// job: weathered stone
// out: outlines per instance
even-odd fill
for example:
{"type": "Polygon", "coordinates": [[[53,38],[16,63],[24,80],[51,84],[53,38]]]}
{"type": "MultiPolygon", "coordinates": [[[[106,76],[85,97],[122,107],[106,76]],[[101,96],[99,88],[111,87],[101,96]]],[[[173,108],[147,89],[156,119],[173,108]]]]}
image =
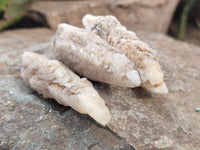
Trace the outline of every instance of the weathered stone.
{"type": "MultiPolygon", "coordinates": [[[[44,99],[29,88],[25,84],[19,76],[21,67],[20,62],[20,54],[29,46],[46,41],[51,38],[54,33],[46,29],[29,30],[9,31],[1,33],[0,40],[0,77],[0,101],[1,105],[0,110],[0,148],[15,149],[84,149],[133,149],[133,147],[143,150],[156,149],[164,149],[171,150],[178,149],[186,150],[188,149],[195,150],[199,149],[200,133],[200,120],[199,113],[194,110],[200,106],[199,98],[200,92],[200,80],[199,76],[200,72],[200,67],[199,63],[200,55],[200,48],[192,45],[176,41],[164,35],[149,33],[137,33],[140,38],[146,42],[157,51],[158,57],[164,73],[166,83],[169,89],[169,94],[165,96],[153,95],[141,88],[130,89],[124,88],[111,87],[105,84],[95,82],[94,85],[102,97],[105,101],[111,112],[112,118],[107,128],[103,128],[98,125],[89,117],[85,115],[81,115],[70,109],[62,106],[50,99],[44,99]],[[132,148],[127,142],[133,146],[132,148]],[[125,140],[121,139],[122,136],[125,140]]],[[[49,50],[43,51],[42,48],[36,52],[49,54],[49,50]]]]}
{"type": "Polygon", "coordinates": [[[32,6],[32,11],[39,12],[45,16],[47,22],[51,28],[56,29],[59,23],[66,23],[77,26],[82,27],[81,19],[85,14],[102,15],[106,15],[110,14],[116,16],[122,24],[126,26],[129,30],[142,30],[156,32],[161,32],[163,33],[167,31],[172,16],[177,4],[179,0],[120,0],[103,0],[99,1],[95,0],[91,1],[91,0],[85,1],[35,1],[32,6]]]}
{"type": "Polygon", "coordinates": [[[145,34],[138,34],[141,39],[148,42],[157,52],[159,57],[160,63],[164,71],[165,76],[165,80],[169,89],[169,94],[165,96],[151,95],[142,89],[126,89],[110,87],[103,85],[99,87],[99,91],[106,102],[111,112],[112,117],[111,121],[108,125],[109,128],[126,139],[137,149],[179,149],[185,150],[190,149],[196,150],[199,149],[200,143],[200,126],[199,124],[200,120],[199,113],[195,112],[195,109],[200,106],[199,98],[200,90],[200,80],[199,76],[200,72],[200,66],[199,62],[200,56],[200,48],[192,45],[176,41],[166,36],[157,34],[145,34]]]}
{"type": "MultiPolygon", "coordinates": [[[[25,150],[29,149],[31,150],[44,149],[42,150],[57,149],[61,150],[68,149],[87,149],[91,150],[100,149],[104,150],[117,149],[124,149],[133,150],[134,148],[124,140],[114,135],[111,131],[93,123],[94,121],[86,115],[81,115],[68,107],[60,105],[51,99],[45,99],[27,86],[21,78],[20,76],[21,62],[21,55],[29,46],[49,40],[53,34],[50,30],[44,29],[35,29],[33,30],[26,30],[6,31],[0,34],[0,66],[0,110],[0,149],[16,149],[25,150]]],[[[46,49],[47,53],[48,49],[46,49]]]]}

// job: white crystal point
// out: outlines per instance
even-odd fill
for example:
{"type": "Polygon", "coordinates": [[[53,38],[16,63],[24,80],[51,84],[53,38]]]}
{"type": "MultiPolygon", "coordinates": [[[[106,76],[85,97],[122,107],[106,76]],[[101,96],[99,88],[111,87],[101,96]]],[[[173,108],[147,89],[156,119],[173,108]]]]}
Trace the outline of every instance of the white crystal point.
{"type": "Polygon", "coordinates": [[[94,16],[90,14],[86,14],[82,19],[82,21],[88,31],[90,29],[86,27],[89,27],[92,23],[94,18],[95,20],[95,17],[94,16]]]}
{"type": "Polygon", "coordinates": [[[159,86],[158,87],[154,87],[150,84],[144,84],[145,88],[149,91],[156,94],[168,94],[168,92],[169,92],[167,87],[165,83],[163,83],[159,86]]]}
{"type": "MultiPolygon", "coordinates": [[[[142,75],[144,75],[145,75],[146,80],[150,82],[150,83],[153,87],[157,87],[164,83],[163,80],[164,80],[163,77],[163,73],[160,66],[157,61],[153,60],[149,60],[149,59],[143,61],[146,63],[143,63],[147,66],[146,69],[141,70],[143,71],[142,75]]],[[[143,78],[141,75],[141,79],[143,79],[143,78]]]]}
{"type": "Polygon", "coordinates": [[[94,95],[82,94],[84,95],[79,95],[79,100],[80,98],[79,104],[81,107],[81,111],[85,112],[94,119],[102,125],[105,126],[110,120],[111,116],[108,108],[106,107],[104,102],[100,99],[94,95]],[[94,100],[95,98],[95,102],[94,100]]]}
{"type": "MultiPolygon", "coordinates": [[[[36,59],[38,54],[29,52],[24,52],[22,56],[22,63],[24,68],[25,68],[32,64],[36,59]]],[[[43,55],[40,56],[43,57],[43,55]]]]}
{"type": "Polygon", "coordinates": [[[23,67],[21,75],[25,82],[31,87],[46,98],[54,98],[57,102],[66,106],[70,106],[75,110],[79,112],[84,114],[88,114],[102,125],[106,125],[109,121],[111,117],[109,110],[106,106],[104,101],[99,95],[90,82],[86,78],[81,78],[70,70],[67,66],[58,61],[49,59],[43,55],[38,54],[34,53],[27,52],[23,54],[22,59],[23,67]]]}
{"type": "Polygon", "coordinates": [[[139,75],[137,71],[136,70],[132,70],[132,71],[126,73],[127,78],[131,81],[133,85],[132,84],[132,88],[134,85],[136,87],[141,85],[141,80],[139,75]]]}
{"type": "Polygon", "coordinates": [[[83,18],[82,21],[84,22],[87,18],[87,22],[89,22],[91,19],[91,21],[96,18],[96,17],[90,14],[86,14],[83,18]]]}

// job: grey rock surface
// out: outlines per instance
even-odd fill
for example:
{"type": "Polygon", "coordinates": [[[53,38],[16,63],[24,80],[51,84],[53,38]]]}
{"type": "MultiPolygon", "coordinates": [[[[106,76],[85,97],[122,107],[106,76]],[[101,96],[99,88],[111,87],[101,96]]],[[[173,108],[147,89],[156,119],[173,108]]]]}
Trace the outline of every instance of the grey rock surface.
{"type": "Polygon", "coordinates": [[[59,23],[66,23],[77,26],[82,27],[81,19],[84,15],[89,13],[95,15],[113,15],[117,17],[121,23],[131,30],[137,30],[166,33],[172,17],[172,16],[177,5],[180,0],[97,0],[80,0],[76,1],[34,1],[32,6],[31,11],[38,12],[44,17],[51,28],[56,29],[59,23]]]}
{"type": "Polygon", "coordinates": [[[126,139],[137,149],[169,149],[186,150],[190,149],[194,150],[198,150],[200,146],[200,119],[199,114],[194,110],[200,106],[200,101],[199,97],[200,93],[200,62],[199,64],[200,56],[200,48],[186,43],[176,41],[164,35],[143,33],[137,35],[143,40],[150,44],[157,52],[159,60],[165,75],[165,80],[169,90],[169,94],[162,96],[151,94],[139,88],[131,89],[126,89],[107,87],[105,91],[103,86],[101,91],[101,95],[106,101],[108,106],[111,111],[112,118],[108,126],[112,130],[126,139]]]}
{"type": "Polygon", "coordinates": [[[53,149],[62,150],[69,149],[80,150],[84,149],[93,150],[99,150],[124,149],[131,150],[135,149],[122,138],[118,136],[110,130],[103,127],[95,123],[96,122],[86,115],[82,115],[67,107],[60,105],[53,99],[45,99],[27,86],[23,81],[20,76],[21,62],[20,58],[22,53],[27,50],[29,46],[41,43],[49,40],[53,34],[49,29],[33,29],[31,30],[26,30],[6,31],[0,34],[0,106],[0,149],[3,150],[47,150],[53,149]]]}
{"type": "MultiPolygon", "coordinates": [[[[166,36],[160,34],[146,33],[140,33],[137,35],[157,51],[159,60],[165,75],[165,80],[169,90],[169,94],[164,96],[150,94],[142,88],[137,88],[133,89],[113,87],[106,84],[94,82],[94,86],[105,101],[111,112],[112,118],[108,126],[104,128],[99,125],[87,115],[81,115],[69,108],[60,105],[51,99],[45,99],[28,87],[25,84],[20,77],[20,71],[21,67],[20,60],[20,56],[25,50],[30,50],[28,47],[48,41],[54,33],[47,29],[31,29],[27,30],[20,30],[6,31],[0,34],[0,105],[0,149],[82,149],[132,149],[147,150],[151,149],[182,150],[198,150],[200,146],[200,120],[199,113],[194,110],[200,106],[200,101],[199,97],[200,93],[200,80],[199,76],[200,72],[200,66],[199,62],[200,56],[200,48],[192,45],[176,41],[166,36]]],[[[49,49],[43,49],[45,48],[41,45],[36,48],[37,52],[49,54],[49,49]]]]}

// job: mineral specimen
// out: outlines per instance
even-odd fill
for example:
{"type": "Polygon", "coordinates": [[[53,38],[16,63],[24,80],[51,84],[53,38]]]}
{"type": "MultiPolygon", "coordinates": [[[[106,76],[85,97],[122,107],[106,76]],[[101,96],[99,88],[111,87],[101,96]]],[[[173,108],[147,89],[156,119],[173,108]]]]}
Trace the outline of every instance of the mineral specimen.
{"type": "Polygon", "coordinates": [[[107,43],[98,36],[88,31],[69,25],[63,23],[59,25],[56,33],[52,40],[53,42],[54,55],[56,59],[62,62],[71,69],[76,72],[80,75],[84,76],[91,80],[104,82],[110,84],[123,87],[135,87],[140,86],[141,82],[138,72],[135,70],[133,62],[132,62],[123,54],[116,53],[114,48],[107,43]]]}
{"type": "Polygon", "coordinates": [[[154,51],[147,44],[143,42],[138,38],[134,32],[130,31],[129,31],[123,26],[120,23],[114,16],[98,16],[86,15],[82,20],[83,23],[86,29],[86,30],[91,31],[99,36],[108,43],[115,48],[116,48],[117,52],[121,54],[124,54],[134,63],[137,70],[141,78],[141,86],[145,88],[151,92],[160,94],[164,94],[168,93],[168,90],[163,80],[163,74],[160,66],[156,58],[156,55],[154,51]]]}
{"type": "Polygon", "coordinates": [[[57,102],[66,106],[70,106],[77,111],[83,114],[88,114],[102,125],[106,125],[109,121],[111,117],[110,113],[108,109],[105,105],[105,101],[101,98],[88,80],[84,78],[81,78],[70,70],[69,68],[65,66],[60,62],[56,60],[51,60],[43,55],[38,54],[29,52],[25,52],[22,57],[23,67],[24,67],[21,75],[27,84],[41,94],[46,98],[54,98],[57,102]]]}

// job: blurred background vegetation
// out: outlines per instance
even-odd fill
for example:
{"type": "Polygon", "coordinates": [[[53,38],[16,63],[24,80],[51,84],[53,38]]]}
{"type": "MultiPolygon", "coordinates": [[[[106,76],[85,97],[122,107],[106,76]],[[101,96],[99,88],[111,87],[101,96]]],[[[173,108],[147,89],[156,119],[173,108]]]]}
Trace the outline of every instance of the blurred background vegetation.
{"type": "MultiPolygon", "coordinates": [[[[179,19],[180,17],[179,26],[179,30],[177,38],[180,40],[183,40],[185,36],[185,32],[188,19],[188,18],[190,14],[191,10],[193,10],[194,6],[198,3],[196,2],[199,2],[199,0],[187,0],[183,7],[181,11],[181,13],[179,19]]],[[[199,23],[198,18],[195,18],[195,20],[197,24],[198,28],[199,27],[199,23]]]]}
{"type": "MultiPolygon", "coordinates": [[[[199,43],[200,45],[199,39],[198,39],[200,35],[200,0],[180,0],[175,12],[168,31],[168,34],[180,40],[188,39],[191,40],[190,36],[194,36],[197,44],[199,43]]],[[[31,21],[30,17],[26,16],[30,16],[31,12],[29,8],[32,2],[32,0],[0,0],[0,31],[7,29],[26,27],[47,26],[49,24],[45,24],[40,21],[37,23],[33,21],[31,21]]]]}
{"type": "Polygon", "coordinates": [[[192,27],[195,31],[198,29],[200,29],[200,1],[198,0],[181,0],[179,3],[178,7],[176,9],[171,25],[169,29],[169,34],[176,38],[180,40],[184,40],[186,37],[188,32],[190,35],[190,31],[192,27]],[[187,26],[189,26],[188,28],[187,30],[187,26]]]}
{"type": "Polygon", "coordinates": [[[9,27],[16,24],[18,22],[27,14],[28,10],[29,7],[32,0],[0,0],[0,31],[9,27]]]}

